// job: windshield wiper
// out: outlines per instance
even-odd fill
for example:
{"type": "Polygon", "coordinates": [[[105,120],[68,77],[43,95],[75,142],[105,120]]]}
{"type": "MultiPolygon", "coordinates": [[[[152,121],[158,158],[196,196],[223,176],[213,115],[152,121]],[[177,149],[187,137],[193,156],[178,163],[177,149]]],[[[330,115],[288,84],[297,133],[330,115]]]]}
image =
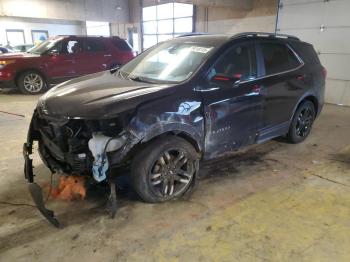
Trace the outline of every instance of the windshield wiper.
{"type": "Polygon", "coordinates": [[[153,83],[153,84],[157,82],[151,81],[148,79],[144,77],[140,76],[136,76],[134,77],[129,77],[127,78],[133,81],[142,82],[149,83],[153,83]]]}

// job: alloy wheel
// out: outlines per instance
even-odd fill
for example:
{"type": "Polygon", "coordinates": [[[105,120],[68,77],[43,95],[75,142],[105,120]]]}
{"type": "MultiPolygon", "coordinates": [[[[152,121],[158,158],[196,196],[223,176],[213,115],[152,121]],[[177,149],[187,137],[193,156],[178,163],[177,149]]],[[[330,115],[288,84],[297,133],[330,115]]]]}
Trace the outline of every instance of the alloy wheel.
{"type": "Polygon", "coordinates": [[[188,158],[186,153],[179,149],[171,149],[162,153],[159,158],[155,162],[150,171],[149,176],[149,182],[152,190],[156,195],[167,198],[174,197],[183,193],[188,187],[192,182],[195,171],[195,161],[188,158]]]}
{"type": "Polygon", "coordinates": [[[296,132],[297,136],[302,137],[306,137],[310,131],[314,118],[312,110],[308,107],[305,107],[300,113],[297,120],[296,127],[296,132]]]}
{"type": "Polygon", "coordinates": [[[26,90],[31,93],[37,93],[41,91],[44,85],[44,82],[42,78],[39,74],[33,73],[29,73],[31,74],[27,74],[23,79],[23,85],[25,89],[26,90]]]}

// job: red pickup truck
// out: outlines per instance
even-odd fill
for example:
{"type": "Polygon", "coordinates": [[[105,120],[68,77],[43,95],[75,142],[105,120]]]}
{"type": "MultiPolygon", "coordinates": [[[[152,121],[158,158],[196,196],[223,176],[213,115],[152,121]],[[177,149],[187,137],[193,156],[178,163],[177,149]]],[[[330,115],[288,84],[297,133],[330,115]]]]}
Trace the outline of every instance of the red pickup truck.
{"type": "Polygon", "coordinates": [[[135,53],[130,45],[124,40],[118,37],[100,37],[78,36],[56,36],[49,39],[37,46],[24,53],[9,53],[0,55],[0,87],[4,88],[9,87],[11,88],[16,87],[22,92],[26,94],[37,94],[46,91],[51,86],[76,77],[93,73],[110,69],[126,63],[135,57],[135,53]]]}

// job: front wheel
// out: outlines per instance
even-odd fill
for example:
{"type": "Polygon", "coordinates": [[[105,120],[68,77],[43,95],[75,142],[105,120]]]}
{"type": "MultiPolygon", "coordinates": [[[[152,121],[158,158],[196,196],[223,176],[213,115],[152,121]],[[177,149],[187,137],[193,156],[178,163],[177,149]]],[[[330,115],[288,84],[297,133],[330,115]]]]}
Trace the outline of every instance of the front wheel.
{"type": "Polygon", "coordinates": [[[162,202],[180,197],[189,194],[195,186],[198,175],[198,167],[199,159],[198,154],[191,144],[182,138],[175,136],[168,136],[153,141],[147,146],[136,154],[132,162],[131,171],[133,185],[135,190],[144,201],[153,203],[158,202],[162,202]]]}
{"type": "Polygon", "coordinates": [[[288,134],[288,140],[292,143],[299,143],[305,140],[308,135],[309,135],[316,115],[315,111],[315,107],[313,103],[310,101],[304,101],[298,108],[295,113],[292,120],[288,134]]]}
{"type": "Polygon", "coordinates": [[[43,76],[37,72],[35,71],[26,71],[19,76],[17,84],[21,92],[25,94],[35,95],[43,92],[46,88],[46,82],[43,76]]]}

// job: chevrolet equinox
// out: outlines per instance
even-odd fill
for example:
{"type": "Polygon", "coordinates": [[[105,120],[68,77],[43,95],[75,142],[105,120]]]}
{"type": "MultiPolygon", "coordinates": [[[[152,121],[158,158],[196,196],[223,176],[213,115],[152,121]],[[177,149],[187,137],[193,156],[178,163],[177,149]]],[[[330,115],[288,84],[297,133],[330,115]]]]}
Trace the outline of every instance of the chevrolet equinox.
{"type": "Polygon", "coordinates": [[[41,97],[33,115],[24,149],[25,173],[33,197],[40,211],[52,220],[54,215],[42,205],[39,186],[34,183],[31,158],[33,142],[38,140],[38,150],[43,161],[52,173],[61,172],[67,175],[76,174],[88,177],[96,183],[110,180],[118,167],[129,166],[133,187],[143,200],[149,202],[161,202],[190,194],[197,180],[200,160],[214,158],[233,150],[281,136],[287,137],[292,144],[302,142],[309,134],[315,118],[320,114],[323,104],[326,73],[312,45],[304,42],[293,36],[262,33],[244,33],[233,36],[201,35],[180,37],[160,43],[144,52],[117,70],[100,72],[68,81],[58,85],[41,97]]]}

